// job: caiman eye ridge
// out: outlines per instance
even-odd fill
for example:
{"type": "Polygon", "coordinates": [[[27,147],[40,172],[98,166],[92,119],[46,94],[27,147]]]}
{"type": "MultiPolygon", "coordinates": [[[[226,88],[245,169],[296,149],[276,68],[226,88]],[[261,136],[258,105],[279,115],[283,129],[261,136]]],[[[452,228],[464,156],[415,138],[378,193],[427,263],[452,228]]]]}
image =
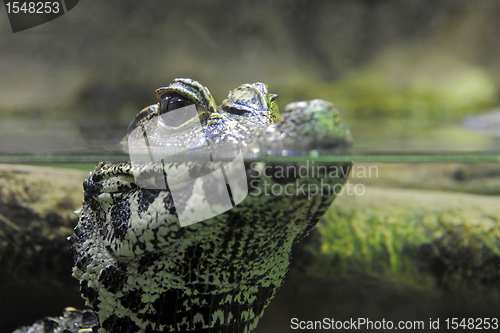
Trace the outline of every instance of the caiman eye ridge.
{"type": "MultiPolygon", "coordinates": [[[[276,98],[263,83],[245,84],[233,90],[220,106],[216,105],[208,89],[192,79],[175,79],[171,84],[155,91],[160,102],[142,110],[132,122],[122,143],[132,162],[100,162],[84,184],[84,199],[75,233],[70,239],[75,262],[72,275],[79,280],[81,293],[91,310],[80,311],[69,307],[61,318],[50,318],[18,332],[140,332],[209,332],[244,333],[253,331],[264,311],[283,283],[290,266],[291,246],[309,233],[335,198],[335,193],[302,194],[300,189],[309,184],[343,185],[345,178],[329,178],[323,174],[307,178],[294,177],[284,180],[278,175],[268,173],[279,169],[279,160],[266,169],[266,163],[254,158],[284,151],[316,149],[318,141],[343,153],[353,141],[338,112],[328,101],[316,100],[289,104],[279,121],[276,98]],[[157,118],[194,105],[198,116],[179,120],[173,125],[183,129],[173,132],[158,122],[157,118]],[[146,156],[154,159],[134,164],[132,142],[144,142],[152,149],[146,156]],[[283,186],[293,194],[266,194],[266,186],[283,186]],[[191,153],[192,159],[173,161],[169,153],[191,153]],[[224,195],[231,195],[228,210],[221,209],[224,195]],[[197,218],[196,223],[180,224],[185,217],[197,218]],[[152,147],[161,151],[159,156],[152,147]]],[[[285,167],[307,167],[307,162],[288,162],[285,167]]],[[[334,164],[349,168],[351,163],[339,162],[334,164]]]]}

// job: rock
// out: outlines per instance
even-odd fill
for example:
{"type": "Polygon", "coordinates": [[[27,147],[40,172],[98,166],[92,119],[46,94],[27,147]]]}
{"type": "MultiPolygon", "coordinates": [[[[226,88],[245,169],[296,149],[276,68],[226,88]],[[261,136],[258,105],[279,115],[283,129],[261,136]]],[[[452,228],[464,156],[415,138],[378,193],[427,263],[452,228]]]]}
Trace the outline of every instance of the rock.
{"type": "MultiPolygon", "coordinates": [[[[391,320],[424,320],[427,326],[429,318],[464,317],[493,317],[500,304],[500,198],[490,195],[481,195],[461,192],[488,193],[498,177],[494,164],[378,164],[378,173],[372,173],[372,178],[350,177],[351,186],[359,184],[365,188],[362,195],[340,195],[329,210],[313,235],[300,244],[300,250],[293,255],[296,261],[282,289],[266,312],[256,332],[290,332],[291,317],[303,320],[320,320],[331,317],[344,320],[361,317],[391,320]],[[455,176],[459,169],[463,176],[455,176]]],[[[89,172],[65,169],[0,164],[0,277],[1,289],[0,321],[7,333],[22,325],[28,325],[45,316],[58,316],[66,306],[84,308],[76,280],[71,277],[72,260],[66,237],[70,235],[77,219],[73,211],[81,205],[83,180],[89,172]]]]}
{"type": "Polygon", "coordinates": [[[83,191],[82,182],[88,176],[88,172],[76,170],[22,165],[0,165],[0,264],[2,268],[0,272],[0,300],[0,322],[6,331],[11,331],[20,324],[29,324],[42,317],[59,313],[68,305],[84,306],[78,290],[78,282],[71,277],[72,256],[69,250],[69,243],[66,238],[72,234],[77,221],[77,216],[74,212],[81,204],[83,191]]]}
{"type": "Polygon", "coordinates": [[[381,187],[366,184],[364,194],[356,196],[340,195],[317,227],[321,237],[320,251],[315,247],[303,248],[311,252],[307,267],[302,263],[300,270],[292,269],[284,286],[260,322],[262,331],[289,332],[292,317],[302,320],[322,320],[329,317],[338,320],[365,318],[372,320],[407,320],[424,321],[425,329],[429,329],[429,318],[440,318],[442,326],[447,317],[473,318],[497,317],[500,301],[500,197],[440,191],[381,187]]]}
{"type": "Polygon", "coordinates": [[[491,195],[496,195],[500,194],[500,166],[496,163],[377,163],[356,163],[350,180],[351,184],[360,184],[381,187],[403,188],[424,189],[428,190],[462,192],[469,193],[491,195]]]}

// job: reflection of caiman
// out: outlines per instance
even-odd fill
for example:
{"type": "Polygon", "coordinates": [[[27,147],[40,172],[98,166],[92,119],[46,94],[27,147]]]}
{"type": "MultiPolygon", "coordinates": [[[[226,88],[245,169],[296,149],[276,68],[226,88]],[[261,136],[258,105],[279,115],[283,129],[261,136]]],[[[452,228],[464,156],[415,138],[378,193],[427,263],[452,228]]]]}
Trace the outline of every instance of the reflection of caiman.
{"type": "MultiPolygon", "coordinates": [[[[224,166],[226,162],[181,161],[156,163],[100,163],[84,185],[85,195],[79,223],[71,240],[75,261],[73,275],[80,280],[81,293],[98,318],[90,311],[68,310],[61,319],[45,319],[31,328],[56,327],[61,331],[66,328],[72,333],[95,325],[105,332],[251,332],[281,285],[289,268],[291,245],[308,234],[335,198],[334,185],[341,186],[346,178],[329,178],[326,169],[301,157],[301,162],[273,164],[261,162],[245,163],[248,194],[242,202],[231,209],[210,219],[180,228],[178,215],[185,211],[196,211],[220,192],[231,190],[228,185],[202,180],[202,176],[224,166]],[[156,183],[159,173],[187,181],[194,180],[182,200],[174,200],[169,188],[157,189],[138,186],[137,178],[156,183]],[[297,172],[298,168],[314,169],[304,178],[297,172]],[[314,193],[305,193],[314,185],[314,193]]],[[[227,143],[241,151],[244,157],[260,157],[316,149],[343,152],[350,146],[352,139],[349,131],[343,124],[337,110],[328,102],[317,100],[289,104],[279,118],[275,98],[263,83],[245,84],[232,91],[221,106],[217,107],[207,88],[190,79],[176,79],[167,87],[156,90],[160,102],[141,111],[130,125],[124,145],[143,134],[151,146],[191,149],[206,145],[213,149],[227,143]],[[198,117],[183,119],[172,125],[154,121],[156,128],[148,130],[148,126],[159,116],[193,103],[196,107],[198,117]]],[[[349,163],[339,163],[347,168],[349,163]]]]}

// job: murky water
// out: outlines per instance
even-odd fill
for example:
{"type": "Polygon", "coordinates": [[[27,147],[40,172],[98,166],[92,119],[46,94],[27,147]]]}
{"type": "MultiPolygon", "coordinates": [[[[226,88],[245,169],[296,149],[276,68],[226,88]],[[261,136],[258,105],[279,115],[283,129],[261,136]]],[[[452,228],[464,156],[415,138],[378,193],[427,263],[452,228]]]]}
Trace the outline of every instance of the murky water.
{"type": "MultiPolygon", "coordinates": [[[[247,165],[256,162],[277,165],[306,165],[309,171],[321,166],[326,167],[327,177],[337,177],[347,171],[337,168],[344,162],[355,162],[349,170],[350,175],[343,189],[338,188],[337,198],[313,233],[294,250],[294,263],[285,285],[266,311],[256,332],[289,332],[295,328],[313,327],[315,331],[355,322],[363,329],[373,329],[370,325],[408,325],[425,330],[431,327],[444,331],[459,319],[457,324],[486,328],[484,318],[494,318],[500,305],[500,191],[500,151],[497,137],[467,131],[460,122],[433,124],[402,120],[384,119],[377,121],[347,121],[355,138],[355,146],[349,154],[340,155],[325,151],[276,151],[246,159],[247,165]]],[[[76,280],[70,277],[71,258],[65,238],[72,233],[77,216],[69,214],[81,204],[83,180],[99,161],[129,161],[119,145],[124,126],[109,127],[91,134],[66,122],[47,121],[42,126],[19,119],[2,122],[3,134],[13,139],[0,141],[0,176],[2,189],[0,221],[1,261],[10,272],[4,275],[2,294],[1,322],[12,328],[47,315],[59,315],[65,306],[83,307],[76,280]],[[64,191],[48,199],[42,196],[52,191],[64,191]],[[53,229],[43,230],[45,222],[53,229]],[[14,131],[19,126],[24,128],[23,132],[14,131]],[[30,259],[40,264],[31,266],[30,259]],[[26,212],[17,216],[13,211],[26,212]],[[30,237],[21,236],[28,230],[30,237]],[[61,183],[51,183],[56,177],[61,183]],[[26,264],[17,264],[16,259],[26,264]]],[[[269,188],[270,195],[281,195],[282,188],[269,188]]],[[[308,192],[322,189],[307,188],[308,192]]]]}
{"type": "MultiPolygon", "coordinates": [[[[298,246],[294,254],[294,265],[284,286],[265,313],[256,332],[288,332],[294,327],[316,327],[315,331],[353,321],[370,332],[371,325],[413,325],[427,329],[432,325],[444,332],[453,318],[466,319],[465,324],[485,328],[484,318],[494,318],[500,305],[500,197],[500,155],[495,151],[469,152],[430,152],[390,153],[362,152],[355,149],[352,155],[338,155],[314,151],[300,155],[274,156],[246,161],[260,162],[335,166],[337,162],[354,162],[348,181],[312,235],[298,246]],[[473,324],[469,324],[468,318],[474,318],[473,324]]],[[[8,321],[14,325],[27,324],[39,316],[59,314],[64,306],[83,306],[78,294],[77,282],[70,277],[71,258],[68,252],[60,263],[44,262],[43,268],[14,270],[3,283],[12,287],[1,295],[12,300],[0,313],[9,313],[8,321]],[[65,297],[51,297],[49,293],[64,290],[65,297]],[[15,281],[19,273],[32,275],[15,281]],[[39,282],[46,286],[41,293],[39,282]],[[30,315],[26,315],[26,308],[30,309],[30,315]]],[[[46,168],[55,168],[55,173],[64,174],[69,169],[86,171],[73,175],[76,187],[99,160],[126,161],[127,156],[115,150],[111,155],[0,155],[0,162],[15,164],[11,169],[44,180],[46,168]],[[31,164],[39,165],[40,171],[34,166],[28,171],[22,168],[31,164]]],[[[58,242],[49,241],[53,236],[46,236],[48,241],[37,245],[50,248],[39,253],[45,255],[67,248],[62,234],[58,242]]],[[[10,231],[5,211],[1,217],[4,237],[10,231]]],[[[31,182],[26,180],[24,195],[29,197],[31,182]]],[[[75,219],[69,219],[65,230],[69,234],[75,219]]],[[[73,201],[66,210],[77,209],[78,203],[73,201]]],[[[17,240],[3,237],[4,249],[9,247],[4,243],[17,240]]],[[[30,199],[25,199],[25,210],[30,211],[30,199]]],[[[1,204],[6,205],[5,195],[1,204]]]]}

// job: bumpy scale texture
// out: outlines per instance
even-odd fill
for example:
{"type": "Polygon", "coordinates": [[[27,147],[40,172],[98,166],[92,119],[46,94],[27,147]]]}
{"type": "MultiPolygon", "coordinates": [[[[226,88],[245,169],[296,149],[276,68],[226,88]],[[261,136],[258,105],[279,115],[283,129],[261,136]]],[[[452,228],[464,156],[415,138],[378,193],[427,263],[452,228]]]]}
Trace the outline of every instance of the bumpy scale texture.
{"type": "MultiPolygon", "coordinates": [[[[178,213],[195,213],[201,207],[217,206],[218,202],[211,202],[214,195],[229,189],[227,185],[201,180],[201,176],[224,166],[226,162],[183,161],[163,163],[100,163],[84,184],[84,199],[75,233],[71,239],[75,262],[72,275],[79,280],[82,295],[98,316],[99,324],[93,329],[103,332],[252,332],[263,312],[282,284],[289,268],[292,245],[311,230],[334,199],[334,191],[325,191],[323,184],[342,186],[345,177],[329,177],[326,172],[314,172],[317,168],[308,163],[269,163],[246,160],[245,165],[248,194],[244,200],[230,210],[204,221],[180,227],[178,213]],[[169,187],[157,189],[140,187],[138,179],[162,183],[157,175],[175,175],[179,179],[193,179],[183,197],[175,202],[169,187]],[[285,166],[292,169],[305,168],[313,172],[304,177],[283,172],[285,166]],[[287,188],[287,193],[268,193],[274,183],[287,188]],[[308,193],[306,187],[315,184],[322,190],[314,194],[308,193]]],[[[168,146],[177,145],[196,150],[200,145],[200,139],[212,149],[229,142],[246,156],[270,156],[273,152],[300,149],[323,148],[344,151],[350,144],[351,138],[338,113],[329,102],[319,100],[289,104],[277,122],[276,96],[268,93],[265,84],[242,85],[231,93],[218,109],[208,90],[197,82],[187,79],[176,79],[170,86],[156,90],[161,102],[140,112],[129,128],[129,135],[124,141],[125,146],[136,127],[146,128],[151,119],[170,110],[173,103],[195,104],[202,120],[200,125],[185,131],[172,132],[165,143],[160,131],[149,131],[149,141],[168,146]]],[[[347,169],[350,164],[336,164],[347,169]]]]}

